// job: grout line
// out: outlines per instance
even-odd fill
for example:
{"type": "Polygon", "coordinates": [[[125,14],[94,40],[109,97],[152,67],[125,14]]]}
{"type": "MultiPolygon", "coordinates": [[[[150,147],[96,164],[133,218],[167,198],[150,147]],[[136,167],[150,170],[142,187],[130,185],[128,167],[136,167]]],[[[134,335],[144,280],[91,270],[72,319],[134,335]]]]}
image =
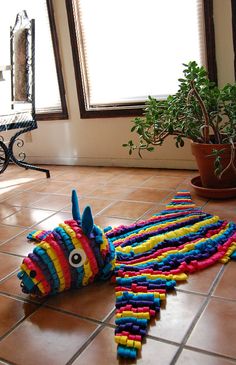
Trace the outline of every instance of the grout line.
{"type": "Polygon", "coordinates": [[[110,323],[108,322],[115,314],[116,310],[115,306],[110,312],[103,320],[104,323],[110,323]]]}
{"type": "Polygon", "coordinates": [[[1,253],[15,257],[22,258],[22,259],[26,256],[19,254],[17,254],[12,252],[8,252],[1,249],[1,246],[0,249],[0,253],[1,253]]]}
{"type": "Polygon", "coordinates": [[[111,207],[115,204],[119,202],[120,202],[120,200],[117,200],[113,201],[110,203],[105,207],[98,212],[99,213],[94,214],[94,217],[99,217],[97,216],[102,215],[103,212],[107,209],[111,207]]]}
{"type": "Polygon", "coordinates": [[[216,295],[212,295],[211,298],[212,298],[223,301],[228,302],[232,302],[232,303],[236,302],[236,299],[221,297],[216,295]]]}
{"type": "Polygon", "coordinates": [[[193,330],[197,323],[207,306],[211,298],[211,296],[214,290],[223,274],[224,270],[224,266],[222,266],[222,267],[217,274],[210,288],[207,296],[206,297],[199,310],[195,316],[179,347],[179,348],[174,356],[170,365],[174,365],[178,359],[190,336],[193,330]]]}
{"type": "Polygon", "coordinates": [[[0,356],[0,360],[2,364],[3,363],[5,365],[18,365],[16,363],[10,362],[9,362],[0,356]]]}
{"type": "Polygon", "coordinates": [[[100,325],[104,323],[104,319],[99,320],[91,317],[83,316],[79,314],[72,312],[68,311],[68,310],[56,307],[52,306],[54,305],[47,304],[47,302],[44,302],[43,305],[43,307],[59,312],[70,316],[78,318],[84,320],[94,323],[98,325],[100,325]]]}
{"type": "Polygon", "coordinates": [[[157,337],[157,336],[155,337],[151,335],[147,335],[146,338],[148,339],[152,339],[152,340],[167,344],[172,345],[179,347],[180,345],[181,344],[172,340],[164,339],[166,338],[157,337]]]}
{"type": "Polygon", "coordinates": [[[232,357],[224,355],[223,355],[206,350],[202,349],[195,348],[191,346],[186,345],[185,347],[184,345],[184,349],[192,351],[201,353],[207,355],[216,357],[220,359],[228,360],[233,361],[236,365],[236,359],[232,357]]]}
{"type": "Polygon", "coordinates": [[[38,306],[44,303],[40,302],[42,303],[36,302],[34,302],[28,299],[25,300],[25,299],[19,296],[15,296],[5,292],[0,291],[1,296],[16,300],[21,302],[31,304],[38,305],[38,306]]]}
{"type": "MultiPolygon", "coordinates": [[[[12,225],[11,227],[24,228],[22,232],[18,233],[17,234],[12,236],[6,240],[0,243],[0,247],[4,244],[14,239],[22,234],[27,231],[27,228],[23,227],[16,226],[12,225]]],[[[9,224],[8,226],[4,224],[5,227],[9,227],[9,224]]]]}
{"type": "MultiPolygon", "coordinates": [[[[26,297],[25,298],[17,294],[15,294],[9,293],[1,289],[0,290],[0,294],[3,295],[4,295],[10,298],[15,299],[26,302],[26,303],[33,304],[40,304],[43,303],[36,300],[32,299],[31,298],[30,296],[26,297]]],[[[10,278],[17,274],[17,273],[19,270],[20,269],[16,269],[16,270],[9,274],[7,276],[0,280],[0,284],[4,283],[6,281],[10,278]]],[[[19,285],[20,287],[20,283],[19,281],[19,285]]]]}
{"type": "Polygon", "coordinates": [[[11,294],[3,291],[1,289],[0,291],[0,295],[8,297],[8,298],[24,302],[25,303],[38,305],[38,306],[44,303],[45,302],[41,302],[28,298],[24,298],[18,295],[11,294]]]}
{"type": "Polygon", "coordinates": [[[38,305],[38,306],[44,303],[45,302],[41,302],[28,298],[24,298],[18,295],[11,294],[3,291],[0,291],[0,295],[3,296],[5,296],[11,299],[12,299],[24,302],[25,303],[31,304],[38,305]]]}
{"type": "Polygon", "coordinates": [[[0,341],[4,340],[7,337],[13,332],[28,318],[32,315],[38,310],[39,310],[40,307],[42,307],[42,304],[37,305],[36,307],[30,314],[26,315],[21,319],[14,324],[6,333],[3,334],[5,335],[0,336],[0,341]]]}
{"type": "Polygon", "coordinates": [[[18,269],[18,268],[14,270],[10,273],[5,276],[1,279],[0,280],[0,284],[1,284],[12,276],[17,273],[18,269]]]}
{"type": "Polygon", "coordinates": [[[19,270],[18,268],[12,271],[1,279],[0,281],[0,285],[1,284],[4,282],[12,276],[16,274],[19,270]]]}
{"type": "Polygon", "coordinates": [[[79,349],[71,358],[65,365],[71,365],[80,355],[89,345],[94,339],[103,329],[106,326],[102,324],[88,337],[88,338],[85,342],[79,349]]]}
{"type": "MultiPolygon", "coordinates": [[[[175,290],[178,294],[178,292],[183,293],[194,295],[198,296],[207,297],[208,295],[208,293],[202,293],[197,291],[193,291],[185,289],[177,288],[176,286],[175,290]]],[[[191,277],[188,277],[188,279],[191,279],[191,277]]]]}

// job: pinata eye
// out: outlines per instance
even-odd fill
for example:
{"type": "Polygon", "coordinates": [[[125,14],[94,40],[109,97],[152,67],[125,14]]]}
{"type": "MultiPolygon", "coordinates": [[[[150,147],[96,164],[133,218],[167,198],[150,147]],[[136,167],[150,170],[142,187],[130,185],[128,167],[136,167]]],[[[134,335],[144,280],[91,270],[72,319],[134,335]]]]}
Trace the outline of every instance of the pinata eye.
{"type": "Polygon", "coordinates": [[[37,274],[35,270],[31,270],[30,272],[30,276],[31,278],[35,278],[37,274]]]}
{"type": "Polygon", "coordinates": [[[69,261],[70,265],[74,267],[78,267],[83,266],[86,260],[86,256],[85,252],[81,249],[75,249],[70,253],[69,257],[69,261]]]}

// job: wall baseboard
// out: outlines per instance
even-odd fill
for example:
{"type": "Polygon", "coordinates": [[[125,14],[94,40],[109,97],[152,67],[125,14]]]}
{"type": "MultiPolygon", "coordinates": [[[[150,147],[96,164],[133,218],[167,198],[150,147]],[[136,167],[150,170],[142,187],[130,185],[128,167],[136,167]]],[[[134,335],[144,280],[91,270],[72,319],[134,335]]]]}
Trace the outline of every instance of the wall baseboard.
{"type": "Polygon", "coordinates": [[[34,164],[62,165],[67,165],[98,166],[134,167],[149,168],[156,168],[179,169],[185,169],[196,170],[197,168],[194,160],[185,160],[151,159],[147,160],[143,159],[129,159],[123,158],[118,159],[114,158],[109,159],[105,158],[91,158],[81,157],[77,158],[69,157],[51,157],[35,156],[27,157],[27,162],[34,164]]]}

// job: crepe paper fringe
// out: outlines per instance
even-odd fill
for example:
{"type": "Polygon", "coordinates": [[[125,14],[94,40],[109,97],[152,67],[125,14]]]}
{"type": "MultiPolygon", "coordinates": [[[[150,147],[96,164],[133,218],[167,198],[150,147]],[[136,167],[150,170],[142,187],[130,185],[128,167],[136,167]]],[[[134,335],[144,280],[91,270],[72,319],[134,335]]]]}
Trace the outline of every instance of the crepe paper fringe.
{"type": "Polygon", "coordinates": [[[116,318],[115,341],[118,345],[118,355],[125,358],[135,359],[141,349],[143,340],[147,334],[149,322],[159,312],[162,302],[166,300],[166,293],[174,289],[177,283],[187,280],[189,273],[204,269],[218,262],[226,263],[231,258],[236,257],[236,224],[220,220],[218,216],[214,216],[206,213],[196,207],[192,200],[189,192],[180,190],[163,211],[146,220],[140,221],[129,226],[122,226],[106,230],[107,239],[116,247],[116,260],[114,273],[116,285],[116,318]]]}

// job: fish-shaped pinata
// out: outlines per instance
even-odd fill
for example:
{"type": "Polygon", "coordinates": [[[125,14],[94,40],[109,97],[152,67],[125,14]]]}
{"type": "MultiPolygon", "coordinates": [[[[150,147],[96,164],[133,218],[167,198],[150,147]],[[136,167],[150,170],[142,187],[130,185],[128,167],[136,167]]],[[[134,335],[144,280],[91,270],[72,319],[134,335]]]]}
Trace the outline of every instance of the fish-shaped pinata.
{"type": "Polygon", "coordinates": [[[72,192],[72,211],[73,219],[66,221],[51,231],[34,231],[29,234],[27,238],[36,242],[36,246],[30,254],[23,261],[18,277],[21,281],[22,292],[36,296],[45,296],[55,294],[71,288],[78,288],[89,284],[98,279],[105,280],[110,277],[114,268],[114,264],[115,252],[113,244],[109,242],[104,233],[98,226],[94,224],[91,209],[88,205],[85,209],[81,217],[80,215],[77,195],[75,189],[72,192]]]}
{"type": "Polygon", "coordinates": [[[179,191],[163,211],[145,220],[139,221],[127,226],[109,227],[103,231],[98,226],[94,225],[90,208],[86,208],[81,219],[80,217],[76,193],[73,191],[72,201],[73,205],[73,220],[64,222],[52,231],[34,231],[28,237],[39,242],[31,254],[23,260],[21,271],[18,275],[24,292],[36,295],[45,295],[54,294],[70,288],[86,285],[98,278],[106,279],[114,272],[116,287],[116,321],[115,340],[118,345],[118,355],[125,358],[135,359],[138,355],[147,332],[150,320],[155,318],[161,307],[161,302],[166,299],[166,293],[175,288],[177,282],[185,281],[190,273],[207,268],[217,262],[227,263],[230,258],[236,259],[236,224],[222,220],[218,217],[204,212],[195,206],[188,191],[179,191]]]}

